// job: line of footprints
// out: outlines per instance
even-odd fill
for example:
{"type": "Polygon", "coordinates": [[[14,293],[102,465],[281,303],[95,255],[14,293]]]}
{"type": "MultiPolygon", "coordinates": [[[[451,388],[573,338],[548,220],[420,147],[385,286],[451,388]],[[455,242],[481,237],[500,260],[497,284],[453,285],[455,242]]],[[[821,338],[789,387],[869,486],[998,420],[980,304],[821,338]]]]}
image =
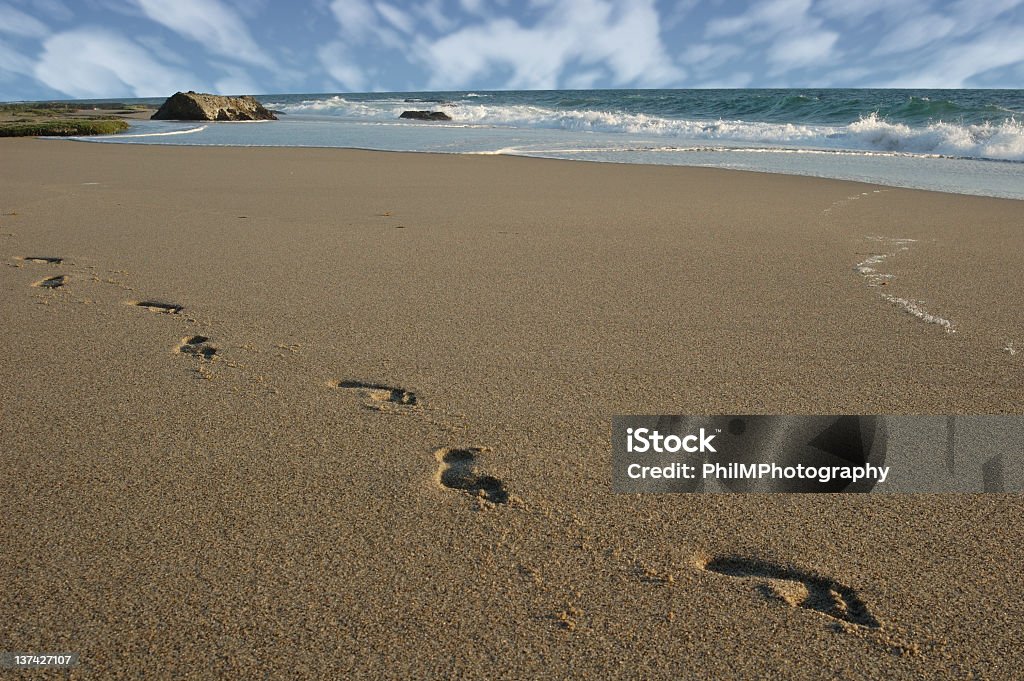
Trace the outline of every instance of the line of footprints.
{"type": "MultiPolygon", "coordinates": [[[[760,560],[739,556],[725,555],[702,562],[698,567],[704,571],[737,579],[753,584],[757,592],[770,601],[817,612],[843,623],[875,630],[881,626],[854,589],[826,577],[760,560]]],[[[433,453],[439,466],[434,478],[440,486],[472,496],[481,508],[506,504],[514,499],[501,480],[484,472],[481,461],[491,450],[485,447],[441,448],[433,453]]],[[[416,393],[400,387],[356,380],[330,381],[329,387],[357,394],[367,409],[387,413],[404,413],[420,409],[422,404],[416,393]]],[[[219,350],[207,336],[193,335],[182,339],[174,351],[206,361],[212,360],[219,350]]],[[[155,313],[177,315],[183,312],[185,306],[155,300],[141,300],[128,303],[155,313]]],[[[33,286],[52,290],[62,288],[68,280],[67,275],[59,274],[37,281],[33,286]]],[[[48,256],[26,256],[17,259],[26,262],[53,265],[63,264],[63,258],[48,256]]]]}
{"type": "MultiPolygon", "coordinates": [[[[208,337],[200,335],[192,335],[182,339],[175,349],[176,353],[190,355],[205,360],[211,360],[218,350],[208,337]]],[[[184,306],[176,304],[152,300],[129,301],[129,305],[139,307],[152,312],[164,314],[179,314],[184,310],[184,306]]],[[[52,290],[63,288],[68,283],[68,275],[60,274],[47,277],[34,283],[34,287],[52,290]]],[[[64,265],[65,258],[53,256],[22,256],[15,259],[27,263],[54,265],[64,265]]]]}
{"type": "MultiPolygon", "coordinates": [[[[755,587],[756,592],[771,602],[813,611],[847,625],[877,630],[881,625],[855,590],[832,579],[795,568],[781,566],[771,562],[739,556],[727,555],[700,562],[698,566],[703,571],[738,579],[755,587]]],[[[492,451],[485,447],[464,447],[460,448],[441,448],[433,453],[439,466],[435,476],[436,482],[443,487],[465,493],[475,498],[480,507],[507,504],[514,499],[500,479],[485,473],[480,460],[492,451]]],[[[332,388],[352,391],[361,398],[366,408],[383,412],[400,412],[419,408],[420,401],[416,393],[400,387],[352,380],[330,382],[332,388]]]]}
{"type": "MultiPolygon", "coordinates": [[[[218,351],[218,347],[212,343],[210,338],[202,335],[191,335],[182,339],[175,349],[175,353],[188,355],[207,361],[212,360],[218,351]]],[[[163,314],[179,314],[185,309],[182,305],[150,300],[130,301],[129,304],[153,312],[163,314]]]]}
{"type": "MultiPolygon", "coordinates": [[[[492,451],[486,447],[442,448],[434,453],[439,465],[435,479],[442,487],[466,493],[477,499],[478,503],[484,505],[509,503],[512,498],[502,481],[482,472],[481,457],[492,451]]],[[[415,393],[400,387],[354,380],[343,380],[330,383],[331,387],[353,392],[361,397],[366,408],[382,412],[398,413],[418,408],[421,402],[415,393]]]]}
{"type": "MultiPolygon", "coordinates": [[[[444,448],[435,452],[439,467],[435,477],[442,487],[468,494],[484,505],[507,504],[512,498],[502,481],[482,472],[481,457],[491,450],[481,447],[444,448]]],[[[329,383],[332,388],[353,392],[361,397],[366,408],[381,412],[401,413],[420,408],[420,403],[416,394],[403,388],[377,383],[354,380],[340,380],[329,383]]],[[[219,349],[208,336],[192,335],[183,338],[175,348],[176,353],[192,356],[200,360],[212,361],[219,349]]],[[[156,300],[146,299],[127,303],[154,313],[172,315],[179,315],[185,310],[183,305],[156,300]]],[[[67,275],[59,274],[37,281],[33,286],[52,290],[62,288],[68,281],[67,275]]],[[[23,262],[50,265],[62,265],[65,258],[52,256],[24,256],[16,259],[23,262]]]]}

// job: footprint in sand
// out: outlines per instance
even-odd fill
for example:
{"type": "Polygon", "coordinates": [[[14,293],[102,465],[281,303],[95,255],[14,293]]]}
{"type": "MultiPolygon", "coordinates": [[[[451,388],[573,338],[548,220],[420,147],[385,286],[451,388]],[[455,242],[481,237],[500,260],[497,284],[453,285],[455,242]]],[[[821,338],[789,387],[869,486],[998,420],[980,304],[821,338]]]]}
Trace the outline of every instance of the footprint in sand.
{"type": "Polygon", "coordinates": [[[353,391],[363,398],[366,407],[379,411],[391,410],[397,407],[415,407],[418,403],[418,399],[415,393],[402,388],[353,380],[343,380],[330,383],[334,388],[353,391]]]}
{"type": "Polygon", "coordinates": [[[67,279],[66,275],[59,275],[57,276],[49,277],[33,284],[34,287],[52,289],[62,288],[65,284],[67,279]]]}
{"type": "Polygon", "coordinates": [[[181,305],[157,301],[147,300],[142,301],[130,301],[128,304],[146,309],[152,312],[167,314],[180,314],[185,308],[181,305]]]}
{"type": "Polygon", "coordinates": [[[21,261],[42,264],[62,264],[64,260],[62,257],[46,256],[23,256],[15,258],[21,261]]]}
{"type": "Polygon", "coordinates": [[[736,556],[723,556],[711,560],[703,565],[703,569],[722,575],[754,581],[759,592],[767,598],[784,603],[791,607],[798,607],[816,611],[837,620],[868,628],[879,628],[880,624],[854,590],[829,578],[760,560],[736,556]]]}
{"type": "Polygon", "coordinates": [[[183,339],[176,349],[179,354],[188,354],[206,360],[211,360],[216,354],[218,349],[215,345],[211,344],[208,337],[200,335],[194,335],[183,339]]]}
{"type": "Polygon", "coordinates": [[[464,492],[483,501],[498,504],[507,504],[511,497],[500,480],[492,476],[481,474],[479,460],[480,455],[490,450],[486,448],[471,447],[469,448],[443,448],[434,453],[440,465],[437,475],[437,481],[444,487],[464,492]]]}

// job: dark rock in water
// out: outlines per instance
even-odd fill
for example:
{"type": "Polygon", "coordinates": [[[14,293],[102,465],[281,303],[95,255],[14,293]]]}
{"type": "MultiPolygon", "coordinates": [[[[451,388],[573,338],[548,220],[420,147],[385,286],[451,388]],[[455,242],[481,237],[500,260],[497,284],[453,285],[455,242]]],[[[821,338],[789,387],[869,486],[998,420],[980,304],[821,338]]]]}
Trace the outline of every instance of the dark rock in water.
{"type": "Polygon", "coordinates": [[[191,92],[179,92],[168,98],[156,113],[150,118],[160,120],[202,120],[231,121],[276,120],[276,116],[251,96],[231,97],[191,92]]]}
{"type": "Polygon", "coordinates": [[[452,120],[450,116],[443,112],[437,111],[409,110],[403,112],[399,117],[405,119],[444,121],[452,120]]]}

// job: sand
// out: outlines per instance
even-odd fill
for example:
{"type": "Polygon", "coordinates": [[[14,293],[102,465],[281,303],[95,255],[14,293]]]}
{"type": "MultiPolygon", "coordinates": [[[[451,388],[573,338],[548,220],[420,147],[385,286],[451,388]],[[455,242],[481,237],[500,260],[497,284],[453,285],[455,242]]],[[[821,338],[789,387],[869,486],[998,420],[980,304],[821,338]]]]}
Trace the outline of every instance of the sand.
{"type": "Polygon", "coordinates": [[[609,419],[620,413],[1021,413],[1023,218],[1022,202],[723,170],[609,165],[530,159],[327,150],[142,147],[39,140],[4,140],[0,146],[0,386],[0,650],[80,652],[72,677],[655,678],[1016,678],[1023,663],[1024,503],[1020,495],[616,495],[611,493],[609,419]],[[951,326],[930,323],[897,301],[909,301],[951,326]]]}

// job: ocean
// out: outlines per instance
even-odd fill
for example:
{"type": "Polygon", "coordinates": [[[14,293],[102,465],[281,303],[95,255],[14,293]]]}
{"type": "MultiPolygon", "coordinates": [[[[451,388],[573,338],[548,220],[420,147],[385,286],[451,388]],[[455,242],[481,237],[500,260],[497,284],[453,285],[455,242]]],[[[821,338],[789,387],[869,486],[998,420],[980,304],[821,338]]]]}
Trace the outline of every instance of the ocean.
{"type": "MultiPolygon", "coordinates": [[[[865,181],[895,186],[1024,199],[1024,90],[759,89],[725,90],[460,91],[452,92],[260,95],[257,99],[282,114],[279,122],[257,123],[134,122],[129,132],[105,138],[80,138],[104,143],[319,147],[337,147],[400,151],[529,156],[617,163],[704,166],[865,181]],[[447,123],[399,120],[400,112],[411,109],[443,111],[453,119],[447,123]]],[[[130,100],[158,104],[163,100],[130,100]]]]}

